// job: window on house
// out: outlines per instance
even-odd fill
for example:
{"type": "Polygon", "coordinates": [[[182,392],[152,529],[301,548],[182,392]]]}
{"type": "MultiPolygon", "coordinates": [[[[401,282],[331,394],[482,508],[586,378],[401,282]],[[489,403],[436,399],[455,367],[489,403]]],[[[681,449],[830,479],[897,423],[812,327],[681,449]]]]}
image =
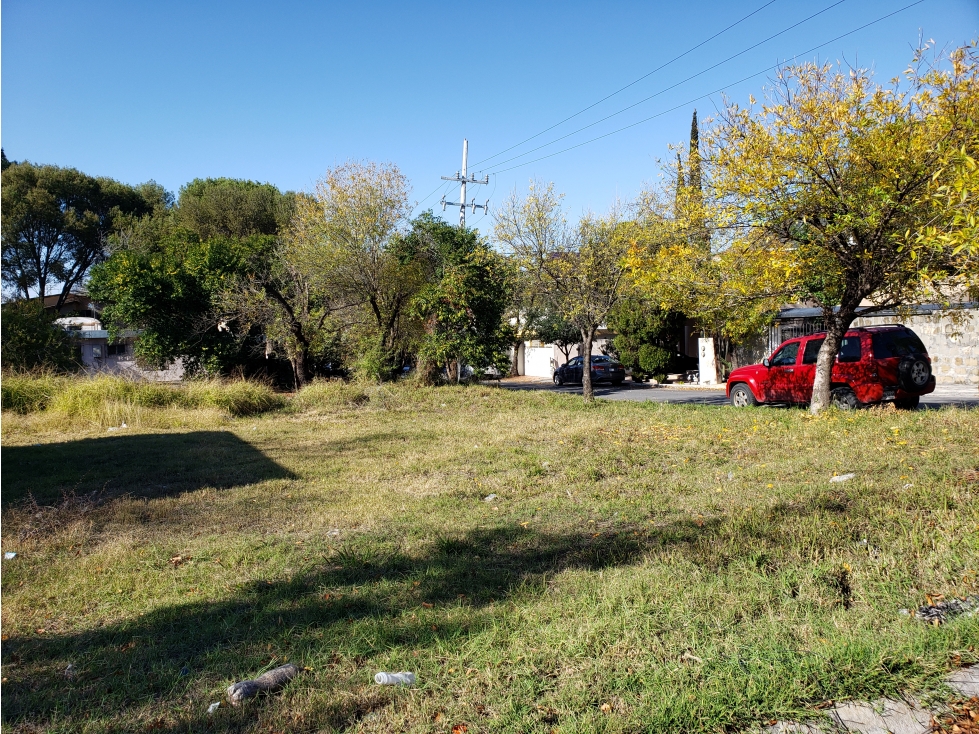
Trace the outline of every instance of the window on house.
{"type": "Polygon", "coordinates": [[[119,342],[117,343],[109,344],[107,348],[107,354],[110,356],[122,356],[127,354],[127,344],[124,342],[119,342]]]}

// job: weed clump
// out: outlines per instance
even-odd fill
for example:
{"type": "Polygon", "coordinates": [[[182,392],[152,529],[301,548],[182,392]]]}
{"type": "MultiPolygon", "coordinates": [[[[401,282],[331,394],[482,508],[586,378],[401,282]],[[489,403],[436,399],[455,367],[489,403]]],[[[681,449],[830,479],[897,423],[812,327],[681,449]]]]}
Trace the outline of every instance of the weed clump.
{"type": "Polygon", "coordinates": [[[3,410],[24,414],[45,410],[58,393],[65,389],[71,378],[50,372],[20,373],[9,372],[4,374],[0,383],[0,398],[3,410]]]}
{"type": "Polygon", "coordinates": [[[105,426],[131,422],[147,410],[216,409],[236,417],[277,410],[285,405],[285,400],[266,383],[244,380],[202,380],[179,385],[149,382],[118,375],[106,375],[65,377],[46,373],[5,375],[2,382],[2,409],[22,414],[45,413],[61,417],[86,420],[105,426]]]}
{"type": "Polygon", "coordinates": [[[315,380],[301,389],[292,401],[292,408],[299,412],[327,412],[360,406],[369,403],[370,397],[367,385],[359,382],[349,382],[339,379],[315,380]]]}

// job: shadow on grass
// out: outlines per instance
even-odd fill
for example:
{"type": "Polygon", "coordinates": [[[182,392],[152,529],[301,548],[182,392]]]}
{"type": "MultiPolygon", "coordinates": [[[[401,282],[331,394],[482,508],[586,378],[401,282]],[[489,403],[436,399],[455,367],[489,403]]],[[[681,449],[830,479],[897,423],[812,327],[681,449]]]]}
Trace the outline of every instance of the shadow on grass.
{"type": "Polygon", "coordinates": [[[23,500],[31,493],[41,505],[58,500],[66,493],[83,493],[102,489],[109,493],[128,492],[140,497],[157,497],[195,490],[204,487],[230,488],[269,480],[294,478],[293,474],[265,456],[262,452],[232,433],[225,431],[196,431],[187,433],[120,435],[41,445],[4,447],[0,453],[2,460],[3,503],[5,507],[23,500]]]}
{"type": "MultiPolygon", "coordinates": [[[[545,534],[519,528],[482,529],[437,541],[429,553],[418,557],[380,549],[379,539],[361,535],[317,558],[308,559],[309,566],[286,581],[250,581],[231,591],[228,598],[212,602],[192,602],[160,608],[128,620],[79,633],[20,636],[3,641],[5,703],[2,714],[4,725],[33,724],[56,730],[60,723],[66,730],[100,719],[106,729],[136,725],[126,710],[146,706],[173,711],[179,720],[162,723],[153,731],[236,731],[273,712],[276,705],[249,707],[210,718],[203,711],[209,701],[219,700],[230,681],[251,677],[270,663],[271,653],[322,669],[333,665],[364,672],[364,683],[392,653],[406,656],[423,649],[444,649],[494,623],[493,604],[547,593],[549,576],[570,568],[595,570],[633,563],[648,550],[696,542],[701,534],[718,530],[710,524],[678,523],[655,530],[613,533],[545,534]]],[[[353,693],[339,690],[316,701],[302,730],[343,729],[390,701],[394,693],[367,685],[353,693]]],[[[329,687],[334,677],[327,672],[316,685],[329,687]]]]}

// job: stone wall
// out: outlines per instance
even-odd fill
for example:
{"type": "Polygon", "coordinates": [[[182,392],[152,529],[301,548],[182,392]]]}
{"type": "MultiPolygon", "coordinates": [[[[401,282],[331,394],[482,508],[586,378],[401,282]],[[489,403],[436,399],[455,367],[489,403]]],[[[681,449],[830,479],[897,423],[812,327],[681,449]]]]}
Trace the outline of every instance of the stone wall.
{"type": "Polygon", "coordinates": [[[939,312],[931,313],[921,313],[902,318],[898,316],[874,316],[856,319],[851,326],[871,326],[902,323],[913,330],[921,339],[927,349],[932,360],[932,366],[937,385],[962,384],[979,385],[979,309],[971,308],[956,313],[954,317],[939,312]]]}

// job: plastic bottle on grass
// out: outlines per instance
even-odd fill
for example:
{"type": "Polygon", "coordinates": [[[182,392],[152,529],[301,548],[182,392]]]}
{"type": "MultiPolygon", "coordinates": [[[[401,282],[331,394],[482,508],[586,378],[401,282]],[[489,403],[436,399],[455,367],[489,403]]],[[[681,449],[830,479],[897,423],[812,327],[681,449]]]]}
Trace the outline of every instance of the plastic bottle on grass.
{"type": "Polygon", "coordinates": [[[414,684],[416,680],[415,674],[411,672],[378,672],[374,678],[376,684],[383,685],[402,685],[409,686],[414,684]]]}

